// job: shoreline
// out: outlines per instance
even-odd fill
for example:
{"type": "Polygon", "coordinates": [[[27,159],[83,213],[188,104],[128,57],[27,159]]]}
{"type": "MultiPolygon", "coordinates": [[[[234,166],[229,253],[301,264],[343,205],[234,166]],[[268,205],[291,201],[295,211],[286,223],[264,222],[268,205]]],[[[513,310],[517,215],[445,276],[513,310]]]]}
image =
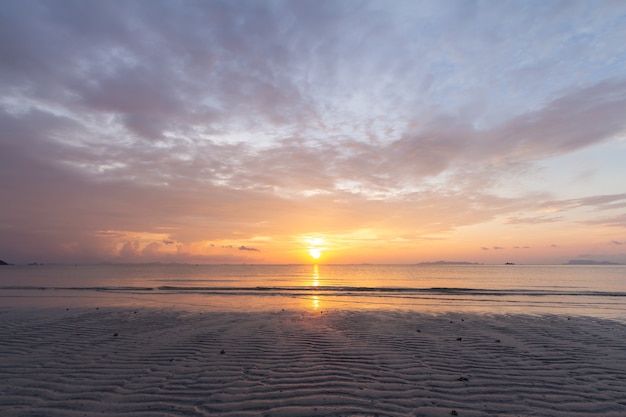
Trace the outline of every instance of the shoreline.
{"type": "Polygon", "coordinates": [[[618,321],[626,325],[626,308],[622,302],[622,297],[581,296],[577,297],[547,296],[537,296],[523,297],[519,295],[507,296],[500,295],[472,297],[461,294],[438,295],[424,294],[420,296],[371,296],[367,293],[336,294],[332,295],[314,293],[308,294],[274,294],[261,292],[250,295],[207,293],[201,290],[194,293],[172,294],[146,292],[142,293],[129,292],[70,290],[55,289],[21,290],[6,290],[0,290],[0,308],[28,311],[34,310],[87,309],[99,308],[118,309],[122,308],[133,309],[143,308],[181,310],[199,313],[241,312],[252,313],[261,312],[265,313],[282,310],[318,312],[323,311],[379,311],[383,313],[390,311],[430,315],[435,314],[522,315],[537,316],[554,315],[590,317],[618,321]]]}
{"type": "Polygon", "coordinates": [[[317,416],[436,416],[521,415],[583,416],[588,415],[619,416],[626,414],[626,325],[616,321],[584,316],[505,314],[501,315],[452,312],[435,314],[401,311],[296,310],[235,313],[202,312],[168,308],[85,308],[0,308],[0,410],[2,415],[91,416],[104,414],[123,416],[317,416]]]}

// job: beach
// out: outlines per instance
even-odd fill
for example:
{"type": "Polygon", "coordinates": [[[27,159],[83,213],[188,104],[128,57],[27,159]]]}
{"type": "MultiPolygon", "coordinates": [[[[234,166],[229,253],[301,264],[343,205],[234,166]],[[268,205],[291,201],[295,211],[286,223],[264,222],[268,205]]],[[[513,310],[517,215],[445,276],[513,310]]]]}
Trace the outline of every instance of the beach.
{"type": "Polygon", "coordinates": [[[626,14],[626,0],[469,1],[301,0],[0,0],[0,407],[0,417],[626,417],[626,14]]]}
{"type": "Polygon", "coordinates": [[[341,416],[592,416],[626,416],[626,325],[617,321],[593,317],[557,315],[479,314],[452,312],[436,314],[410,311],[288,310],[238,313],[161,308],[71,307],[67,308],[0,308],[0,415],[5,416],[341,416]]]}

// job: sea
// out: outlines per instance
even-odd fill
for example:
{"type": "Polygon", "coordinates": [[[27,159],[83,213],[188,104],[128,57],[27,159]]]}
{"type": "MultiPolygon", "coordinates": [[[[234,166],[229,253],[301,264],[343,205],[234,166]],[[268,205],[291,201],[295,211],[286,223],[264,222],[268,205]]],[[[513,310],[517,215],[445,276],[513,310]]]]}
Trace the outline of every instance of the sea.
{"type": "Polygon", "coordinates": [[[459,265],[437,264],[397,265],[224,265],[143,264],[139,265],[60,266],[54,265],[0,266],[0,307],[56,308],[93,307],[158,307],[208,311],[241,312],[293,310],[321,311],[336,310],[404,310],[428,313],[467,312],[487,314],[545,314],[582,315],[626,321],[626,265],[459,265]]]}

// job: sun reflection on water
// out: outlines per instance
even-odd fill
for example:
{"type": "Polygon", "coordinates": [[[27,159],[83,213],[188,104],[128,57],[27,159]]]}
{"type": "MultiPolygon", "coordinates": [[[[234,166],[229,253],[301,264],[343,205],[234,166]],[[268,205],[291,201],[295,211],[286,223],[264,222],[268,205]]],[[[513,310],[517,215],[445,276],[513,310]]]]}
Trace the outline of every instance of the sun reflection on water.
{"type": "Polygon", "coordinates": [[[316,263],[313,267],[312,284],[313,287],[315,287],[319,286],[319,268],[317,264],[316,263]]]}
{"type": "MultiPolygon", "coordinates": [[[[311,286],[316,289],[319,285],[320,278],[319,273],[319,268],[317,264],[315,264],[314,266],[313,264],[312,282],[311,286]]],[[[311,301],[312,299],[312,309],[317,311],[320,307],[320,300],[318,295],[313,295],[311,301]]]]}
{"type": "Polygon", "coordinates": [[[312,306],[313,310],[319,310],[320,305],[320,301],[318,296],[316,295],[315,294],[312,298],[312,306]]]}

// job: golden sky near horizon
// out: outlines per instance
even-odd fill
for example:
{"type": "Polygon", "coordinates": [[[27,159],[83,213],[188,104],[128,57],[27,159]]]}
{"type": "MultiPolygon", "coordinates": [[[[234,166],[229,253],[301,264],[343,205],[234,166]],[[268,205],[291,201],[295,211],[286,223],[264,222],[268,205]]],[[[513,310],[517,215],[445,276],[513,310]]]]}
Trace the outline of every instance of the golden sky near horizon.
{"type": "Polygon", "coordinates": [[[626,4],[622,2],[490,2],[280,1],[134,2],[0,1],[0,259],[14,263],[182,262],[201,263],[409,263],[441,260],[492,263],[563,263],[570,259],[592,259],[626,263],[626,4]]]}

